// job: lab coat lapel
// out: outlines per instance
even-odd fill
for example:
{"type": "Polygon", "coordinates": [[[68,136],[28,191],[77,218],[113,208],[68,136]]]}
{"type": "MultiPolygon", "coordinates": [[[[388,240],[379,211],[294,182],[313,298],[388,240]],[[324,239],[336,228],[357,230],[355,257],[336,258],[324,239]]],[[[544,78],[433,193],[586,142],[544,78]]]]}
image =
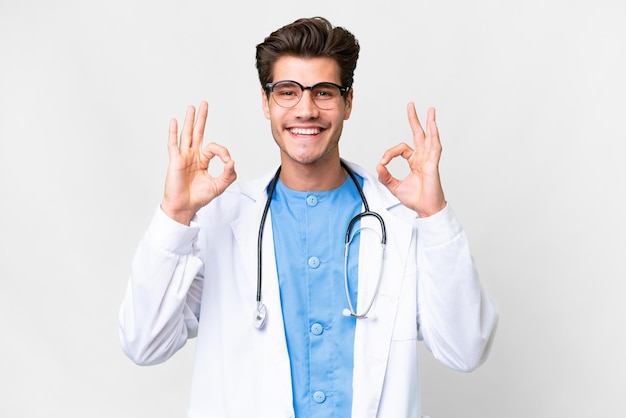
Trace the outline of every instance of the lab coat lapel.
{"type": "MultiPolygon", "coordinates": [[[[245,269],[245,275],[237,275],[238,285],[241,295],[246,295],[244,299],[246,303],[250,302],[249,312],[253,312],[257,280],[257,239],[260,222],[265,202],[261,199],[257,199],[251,208],[230,224],[233,232],[239,253],[241,259],[245,269]]],[[[265,229],[264,243],[270,241],[271,238],[265,229]]],[[[265,270],[267,270],[267,266],[264,262],[265,270]]],[[[266,252],[264,247],[264,254],[266,252]]]]}
{"type": "MultiPolygon", "coordinates": [[[[242,261],[245,267],[246,274],[239,279],[238,285],[242,293],[252,295],[245,299],[250,301],[250,312],[253,312],[256,307],[255,299],[257,286],[258,234],[262,216],[267,197],[266,188],[271,180],[271,176],[258,181],[244,184],[242,192],[253,200],[252,207],[235,220],[231,225],[242,261]]],[[[271,214],[270,210],[265,221],[262,244],[262,300],[268,311],[267,326],[272,314],[274,324],[279,321],[282,330],[282,314],[274,250],[271,214]]]]}
{"type": "Polygon", "coordinates": [[[252,206],[231,224],[239,254],[244,265],[245,273],[233,279],[238,281],[237,285],[241,294],[245,296],[245,305],[250,313],[250,326],[248,332],[252,333],[250,341],[254,344],[249,349],[254,350],[256,357],[256,367],[250,373],[257,373],[265,384],[259,386],[257,396],[259,411],[274,411],[283,408],[286,415],[274,415],[278,416],[290,416],[292,407],[290,366],[285,337],[274,250],[271,215],[271,210],[265,221],[262,245],[262,301],[268,310],[264,327],[258,331],[253,324],[253,314],[256,308],[255,300],[257,285],[257,254],[258,234],[263,211],[266,201],[266,187],[270,180],[271,176],[261,182],[245,183],[243,193],[253,200],[252,206]]]}
{"type": "MultiPolygon", "coordinates": [[[[384,382],[401,287],[413,232],[412,226],[390,214],[388,210],[399,203],[386,189],[355,165],[354,170],[365,179],[364,191],[371,210],[380,214],[385,221],[387,232],[387,244],[385,250],[382,275],[377,296],[367,319],[358,319],[355,332],[353,386],[353,417],[376,417],[384,382]]],[[[360,245],[359,258],[358,311],[363,312],[367,306],[375,289],[380,260],[380,245],[360,245]]],[[[370,227],[377,231],[381,229],[377,220],[369,216],[362,219],[362,227],[370,227]]]]}

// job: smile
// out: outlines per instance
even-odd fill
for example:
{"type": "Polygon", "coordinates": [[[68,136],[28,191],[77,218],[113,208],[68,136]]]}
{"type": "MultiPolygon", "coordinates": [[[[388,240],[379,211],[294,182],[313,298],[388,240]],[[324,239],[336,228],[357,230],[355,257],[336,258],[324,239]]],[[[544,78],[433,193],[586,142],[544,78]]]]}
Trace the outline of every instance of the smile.
{"type": "Polygon", "coordinates": [[[321,132],[321,128],[292,128],[288,130],[293,134],[298,135],[315,135],[320,133],[321,132]]]}

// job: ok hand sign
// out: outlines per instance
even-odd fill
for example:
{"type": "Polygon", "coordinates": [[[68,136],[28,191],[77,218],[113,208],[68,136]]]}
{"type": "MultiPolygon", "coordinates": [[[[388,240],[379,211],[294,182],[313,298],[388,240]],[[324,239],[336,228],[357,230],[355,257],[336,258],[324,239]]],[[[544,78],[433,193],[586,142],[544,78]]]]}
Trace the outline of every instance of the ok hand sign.
{"type": "Polygon", "coordinates": [[[234,162],[226,148],[214,143],[210,143],[202,150],[202,144],[208,111],[208,103],[203,101],[199,107],[196,119],[194,106],[188,106],[179,141],[178,134],[178,125],[176,119],[170,120],[168,145],[169,163],[165,186],[165,192],[161,207],[164,212],[173,219],[187,226],[197,211],[223,192],[236,178],[236,173],[234,169],[234,162]],[[210,161],[217,156],[224,163],[223,172],[217,177],[212,177],[208,171],[210,161]]]}
{"type": "Polygon", "coordinates": [[[435,108],[430,108],[428,112],[425,132],[422,127],[417,116],[414,103],[409,103],[407,107],[408,118],[412,132],[414,149],[405,143],[401,143],[387,150],[384,154],[376,168],[379,179],[401,203],[417,212],[420,217],[428,217],[440,211],[446,206],[446,202],[440,180],[438,166],[442,149],[435,119],[435,108]],[[407,161],[411,171],[403,181],[393,177],[386,166],[399,155],[407,161]]]}

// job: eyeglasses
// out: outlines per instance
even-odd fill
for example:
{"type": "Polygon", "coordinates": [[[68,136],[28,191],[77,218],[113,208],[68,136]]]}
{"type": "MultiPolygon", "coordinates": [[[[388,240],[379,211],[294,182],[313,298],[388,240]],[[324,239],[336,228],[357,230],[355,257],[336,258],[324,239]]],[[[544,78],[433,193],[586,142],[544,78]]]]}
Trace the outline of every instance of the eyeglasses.
{"type": "Polygon", "coordinates": [[[311,86],[304,86],[296,81],[288,80],[282,80],[272,83],[266,83],[265,88],[272,96],[275,102],[280,106],[286,108],[291,108],[295,106],[300,102],[305,90],[310,90],[312,98],[317,107],[323,110],[328,110],[337,107],[340,101],[350,89],[350,87],[343,87],[330,82],[321,82],[311,86]]]}

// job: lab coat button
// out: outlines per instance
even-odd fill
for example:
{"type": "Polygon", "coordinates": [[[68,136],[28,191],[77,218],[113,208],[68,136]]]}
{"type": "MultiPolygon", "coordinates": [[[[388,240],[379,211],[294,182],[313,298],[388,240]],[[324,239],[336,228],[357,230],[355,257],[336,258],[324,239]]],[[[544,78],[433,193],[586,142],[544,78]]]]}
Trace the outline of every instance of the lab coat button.
{"type": "Polygon", "coordinates": [[[311,332],[312,334],[317,336],[322,334],[324,331],[323,327],[322,325],[318,323],[314,323],[311,327],[311,332]]]}
{"type": "Polygon", "coordinates": [[[313,400],[317,403],[323,403],[325,400],[325,394],[321,391],[315,391],[313,395],[313,400]]]}
{"type": "Polygon", "coordinates": [[[315,269],[319,267],[320,263],[320,260],[316,257],[310,257],[308,260],[308,264],[310,267],[315,269]]]}
{"type": "Polygon", "coordinates": [[[309,195],[308,197],[307,195],[306,201],[308,205],[308,206],[315,207],[318,203],[318,201],[317,197],[313,195],[309,195]]]}

